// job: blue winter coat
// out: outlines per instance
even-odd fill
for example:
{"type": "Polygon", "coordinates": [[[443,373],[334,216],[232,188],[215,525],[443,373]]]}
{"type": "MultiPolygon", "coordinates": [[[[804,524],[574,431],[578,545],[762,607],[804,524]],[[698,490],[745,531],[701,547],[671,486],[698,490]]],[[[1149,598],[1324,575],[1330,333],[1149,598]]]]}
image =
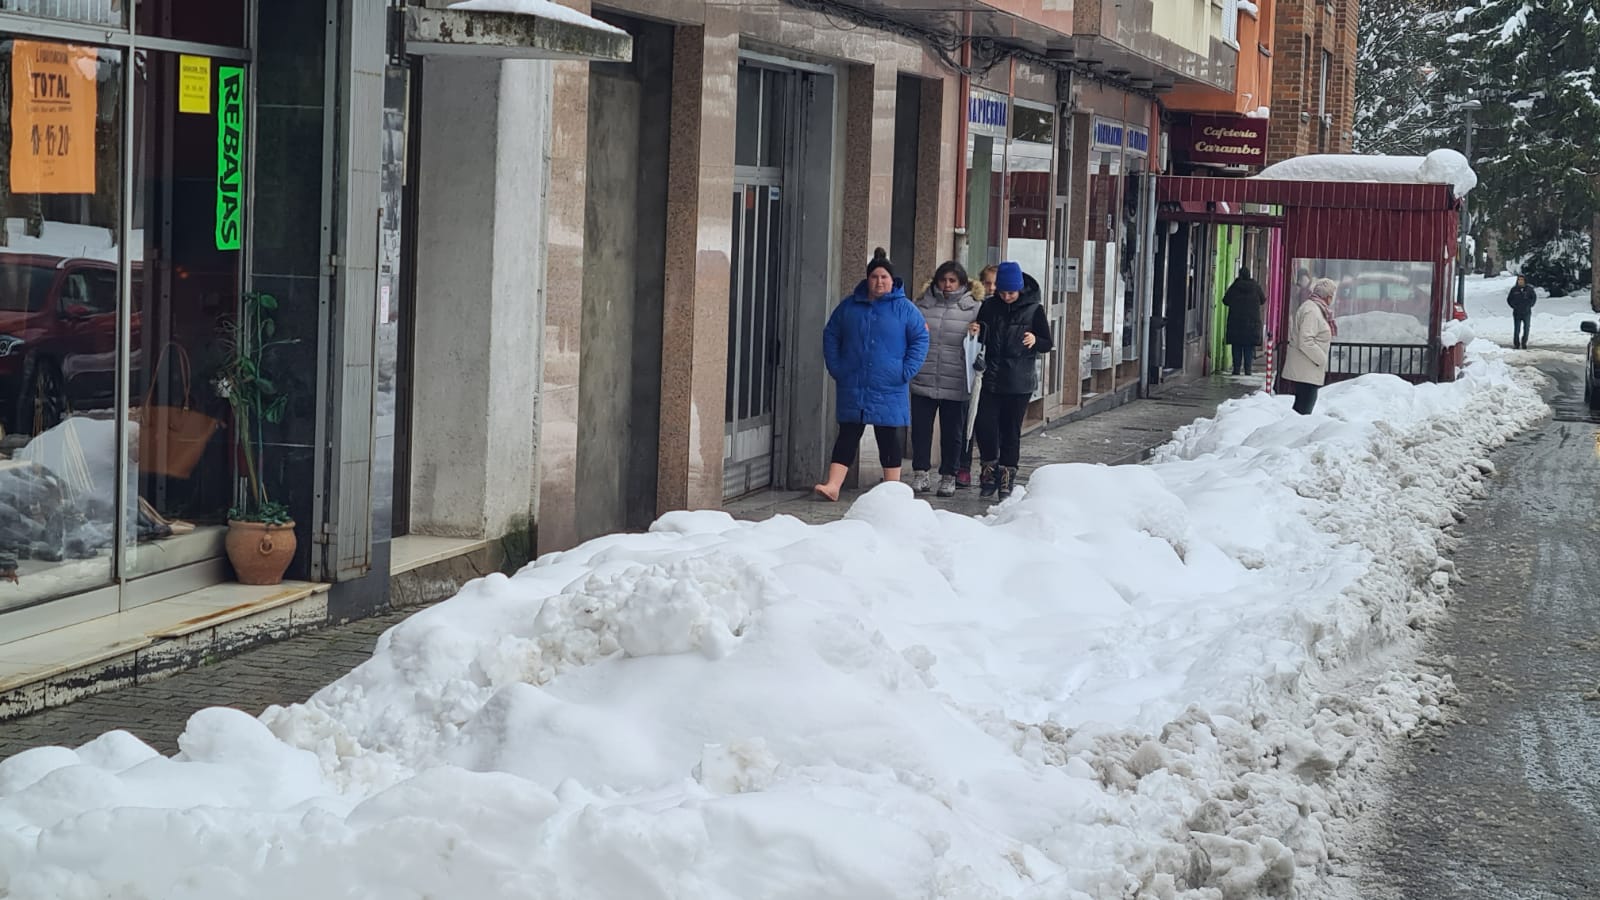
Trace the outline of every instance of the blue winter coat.
{"type": "Polygon", "coordinates": [[[910,425],[909,383],[922,367],[930,342],[924,316],[906,296],[901,281],[896,279],[890,292],[874,301],[868,297],[865,281],[839,303],[829,319],[823,333],[824,357],[828,372],[835,380],[837,422],[901,427],[910,425]]]}

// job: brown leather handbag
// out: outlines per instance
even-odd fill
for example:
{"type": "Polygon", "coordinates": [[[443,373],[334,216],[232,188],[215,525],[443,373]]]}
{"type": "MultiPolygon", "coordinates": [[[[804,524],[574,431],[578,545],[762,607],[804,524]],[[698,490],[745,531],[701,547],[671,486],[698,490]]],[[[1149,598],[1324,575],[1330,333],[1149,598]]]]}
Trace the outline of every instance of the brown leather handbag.
{"type": "Polygon", "coordinates": [[[140,473],[187,479],[192,474],[210,441],[222,424],[219,420],[191,408],[191,368],[187,351],[175,342],[167,342],[150,373],[150,384],[141,407],[131,411],[132,418],[140,425],[138,439],[140,473]],[[169,350],[175,349],[182,386],[181,406],[153,406],[154,392],[169,350]]]}

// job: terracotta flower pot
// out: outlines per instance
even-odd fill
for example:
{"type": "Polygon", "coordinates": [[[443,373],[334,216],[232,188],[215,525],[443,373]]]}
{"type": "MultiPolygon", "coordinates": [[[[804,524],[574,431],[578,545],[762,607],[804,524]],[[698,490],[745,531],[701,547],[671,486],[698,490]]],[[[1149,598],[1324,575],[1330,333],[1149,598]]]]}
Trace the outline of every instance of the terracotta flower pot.
{"type": "Polygon", "coordinates": [[[297,545],[293,522],[280,525],[230,520],[225,543],[228,558],[234,569],[239,583],[250,585],[273,585],[281,583],[285,571],[295,553],[297,545]]]}

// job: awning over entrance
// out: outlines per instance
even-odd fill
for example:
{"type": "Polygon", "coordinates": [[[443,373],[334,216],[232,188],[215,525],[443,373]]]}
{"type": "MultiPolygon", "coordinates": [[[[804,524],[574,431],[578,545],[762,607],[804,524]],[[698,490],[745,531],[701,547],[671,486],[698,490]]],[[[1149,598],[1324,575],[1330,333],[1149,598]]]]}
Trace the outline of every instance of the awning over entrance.
{"type": "Polygon", "coordinates": [[[528,2],[503,2],[494,4],[496,11],[477,9],[440,9],[411,6],[405,8],[406,53],[424,56],[470,56],[515,59],[583,60],[610,62],[631,62],[632,38],[625,32],[564,7],[548,4],[549,12],[498,11],[502,8],[540,10],[546,6],[539,0],[528,2]]]}
{"type": "Polygon", "coordinates": [[[1186,209],[1195,209],[1191,204],[1224,203],[1236,205],[1249,203],[1265,205],[1338,209],[1373,209],[1442,211],[1454,209],[1457,202],[1448,184],[1398,184],[1394,183],[1298,181],[1274,179],[1182,176],[1159,176],[1157,186],[1157,202],[1185,204],[1186,209]]]}
{"type": "Polygon", "coordinates": [[[1282,225],[1287,249],[1292,256],[1325,259],[1400,260],[1439,262],[1455,257],[1458,201],[1450,185],[1422,183],[1340,182],[1185,176],[1159,176],[1156,183],[1159,220],[1202,223],[1282,225]],[[1281,218],[1237,211],[1243,203],[1281,208],[1281,218]]]}

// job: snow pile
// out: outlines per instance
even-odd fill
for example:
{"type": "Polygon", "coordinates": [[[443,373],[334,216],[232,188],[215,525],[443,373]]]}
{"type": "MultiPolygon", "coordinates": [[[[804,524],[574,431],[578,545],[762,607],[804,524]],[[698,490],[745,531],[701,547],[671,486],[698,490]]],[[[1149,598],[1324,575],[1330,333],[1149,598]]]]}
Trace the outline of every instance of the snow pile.
{"type": "Polygon", "coordinates": [[[494,12],[531,15],[550,20],[618,34],[628,34],[624,30],[601,21],[569,7],[563,6],[553,0],[464,0],[450,5],[450,9],[477,12],[494,12]]]}
{"type": "Polygon", "coordinates": [[[1425,157],[1348,154],[1313,154],[1295,157],[1268,166],[1254,177],[1264,179],[1281,180],[1400,183],[1405,184],[1450,184],[1456,197],[1463,197],[1477,185],[1478,179],[1465,157],[1457,151],[1445,148],[1433,151],[1425,157]]]}
{"type": "MultiPolygon", "coordinates": [[[[1530,321],[1529,342],[1532,348],[1583,349],[1590,336],[1580,330],[1583,321],[1600,321],[1600,316],[1590,308],[1589,291],[1560,298],[1551,298],[1536,286],[1537,301],[1530,321]]],[[[1473,333],[1476,337],[1509,347],[1513,344],[1513,322],[1506,298],[1515,281],[1515,275],[1488,277],[1470,276],[1466,282],[1466,304],[1473,333]]]]}
{"type": "Polygon", "coordinates": [[[1444,531],[1491,469],[1482,454],[1546,412],[1527,375],[1482,358],[1461,383],[1415,387],[1381,375],[1329,386],[1314,417],[1292,415],[1287,397],[1249,396],[1180,431],[1147,467],[1050,466],[986,520],[937,511],[895,483],[861,497],[843,521],[814,527],[786,517],[750,524],[713,512],[668,514],[647,534],[609,536],[541,559],[512,578],[491,575],[387,632],[370,661],[299,707],[269,710],[259,721],[226,709],[196,714],[171,760],[116,732],[78,750],[39,748],[0,763],[0,897],[22,898],[709,898],[1284,898],[1330,869],[1339,827],[1366,802],[1361,781],[1383,742],[1437,716],[1451,685],[1414,671],[1415,628],[1442,608],[1451,576],[1444,531]]]}
{"type": "Polygon", "coordinates": [[[1429,340],[1427,323],[1410,314],[1376,310],[1348,316],[1337,316],[1338,334],[1336,339],[1337,343],[1374,343],[1426,345],[1429,340]]]}

